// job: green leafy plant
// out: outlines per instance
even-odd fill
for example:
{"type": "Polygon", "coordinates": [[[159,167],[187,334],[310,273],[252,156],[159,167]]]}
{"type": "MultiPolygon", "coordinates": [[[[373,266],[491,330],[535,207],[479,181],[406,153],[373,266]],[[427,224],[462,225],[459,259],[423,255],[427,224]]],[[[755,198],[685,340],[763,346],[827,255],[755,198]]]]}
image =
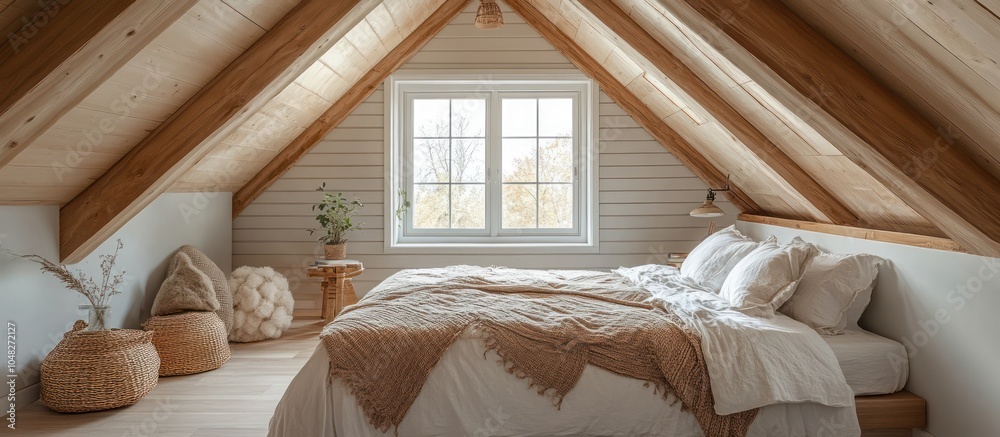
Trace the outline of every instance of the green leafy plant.
{"type": "Polygon", "coordinates": [[[402,226],[404,216],[406,212],[411,206],[411,204],[407,197],[407,193],[405,189],[401,189],[397,192],[399,199],[399,205],[395,211],[395,215],[397,219],[398,226],[402,226]]]}
{"type": "Polygon", "coordinates": [[[325,188],[326,184],[324,183],[315,191],[324,192],[322,202],[312,206],[312,210],[319,212],[316,219],[320,227],[316,229],[309,229],[310,236],[317,232],[324,232],[319,239],[320,242],[333,245],[347,243],[346,233],[353,230],[361,230],[364,223],[356,223],[352,221],[352,216],[356,215],[363,204],[356,198],[352,200],[347,200],[341,192],[335,194],[326,192],[325,188]]]}

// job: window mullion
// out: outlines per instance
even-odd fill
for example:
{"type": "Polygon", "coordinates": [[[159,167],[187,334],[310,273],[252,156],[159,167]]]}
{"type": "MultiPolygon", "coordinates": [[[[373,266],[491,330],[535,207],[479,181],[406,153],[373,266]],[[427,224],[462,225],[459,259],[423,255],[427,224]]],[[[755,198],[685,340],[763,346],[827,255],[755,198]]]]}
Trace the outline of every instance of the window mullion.
{"type": "Polygon", "coordinates": [[[540,136],[541,132],[540,119],[540,105],[541,99],[535,99],[536,110],[535,111],[536,118],[535,123],[535,136],[536,134],[535,142],[536,149],[535,153],[536,163],[535,187],[536,191],[535,225],[535,229],[540,229],[540,208],[541,176],[540,168],[541,156],[541,140],[540,136]]]}
{"type": "Polygon", "coordinates": [[[454,118],[453,110],[454,100],[449,98],[448,105],[449,110],[448,115],[448,219],[449,229],[454,229],[453,184],[453,151],[454,139],[452,138],[453,134],[453,127],[452,125],[454,118]]]}
{"type": "MultiPolygon", "coordinates": [[[[408,193],[415,201],[416,191],[413,165],[415,154],[413,149],[414,145],[413,134],[413,123],[412,119],[414,102],[411,96],[404,94],[404,105],[401,116],[402,122],[400,127],[402,131],[402,136],[404,140],[402,161],[403,174],[402,183],[408,193]]],[[[415,225],[414,220],[414,215],[411,208],[410,212],[404,215],[404,234],[412,234],[415,225]]]]}
{"type": "Polygon", "coordinates": [[[501,100],[498,91],[492,90],[489,96],[490,101],[488,105],[488,145],[490,161],[491,182],[488,188],[491,194],[487,212],[489,216],[489,233],[492,238],[498,236],[502,223],[502,137],[502,131],[501,100]]]}

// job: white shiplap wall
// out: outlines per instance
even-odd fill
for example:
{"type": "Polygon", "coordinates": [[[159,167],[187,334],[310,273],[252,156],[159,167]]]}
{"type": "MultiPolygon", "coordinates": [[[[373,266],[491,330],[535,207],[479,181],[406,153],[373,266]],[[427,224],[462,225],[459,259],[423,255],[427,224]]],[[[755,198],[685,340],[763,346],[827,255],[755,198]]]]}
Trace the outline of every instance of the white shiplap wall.
{"type": "MultiPolygon", "coordinates": [[[[669,251],[689,251],[705,234],[709,220],[691,218],[686,214],[699,204],[707,187],[652,138],[602,92],[600,100],[600,194],[600,254],[442,255],[385,254],[383,249],[384,195],[384,94],[381,88],[234,221],[233,232],[233,265],[273,266],[288,276],[296,296],[296,314],[319,315],[319,281],[304,277],[304,268],[321,250],[305,229],[316,226],[310,206],[320,198],[314,189],[325,181],[328,189],[358,196],[365,205],[360,216],[368,231],[350,236],[349,257],[363,261],[367,272],[354,281],[361,295],[393,273],[404,268],[445,266],[459,263],[534,268],[607,269],[659,261],[669,251]]],[[[474,4],[421,50],[404,69],[445,70],[466,73],[471,72],[570,69],[573,65],[512,12],[505,10],[506,27],[494,32],[479,31],[473,27],[474,4]]],[[[716,222],[721,226],[734,223],[736,210],[726,202],[721,203],[729,214],[716,222]]]]}

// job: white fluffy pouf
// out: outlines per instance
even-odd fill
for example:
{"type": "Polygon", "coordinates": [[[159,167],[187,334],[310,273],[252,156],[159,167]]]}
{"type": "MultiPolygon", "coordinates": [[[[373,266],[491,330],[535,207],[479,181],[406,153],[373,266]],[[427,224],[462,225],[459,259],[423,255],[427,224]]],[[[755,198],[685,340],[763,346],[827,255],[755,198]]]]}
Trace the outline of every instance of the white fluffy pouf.
{"type": "Polygon", "coordinates": [[[234,271],[229,281],[233,294],[234,318],[233,327],[228,340],[235,342],[251,342],[281,337],[282,333],[290,327],[293,317],[294,300],[290,291],[287,279],[270,267],[255,267],[243,266],[234,271]]]}

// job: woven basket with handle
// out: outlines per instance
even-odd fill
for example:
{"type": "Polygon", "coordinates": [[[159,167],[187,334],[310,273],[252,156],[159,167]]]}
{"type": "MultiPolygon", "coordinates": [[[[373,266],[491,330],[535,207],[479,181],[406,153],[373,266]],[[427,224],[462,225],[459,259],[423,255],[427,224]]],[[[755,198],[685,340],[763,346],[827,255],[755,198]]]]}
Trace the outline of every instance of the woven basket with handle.
{"type": "Polygon", "coordinates": [[[80,332],[87,324],[80,319],[41,363],[41,397],[45,405],[58,412],[75,413],[111,409],[135,404],[157,385],[160,360],[151,342],[152,333],[138,330],[111,330],[92,332],[80,332]]]}
{"type": "Polygon", "coordinates": [[[228,343],[228,332],[221,319],[213,312],[187,312],[179,314],[164,316],[154,316],[143,324],[144,329],[153,333],[152,342],[159,354],[161,361],[159,371],[159,376],[187,375],[217,369],[231,358],[231,350],[228,343]]]}

